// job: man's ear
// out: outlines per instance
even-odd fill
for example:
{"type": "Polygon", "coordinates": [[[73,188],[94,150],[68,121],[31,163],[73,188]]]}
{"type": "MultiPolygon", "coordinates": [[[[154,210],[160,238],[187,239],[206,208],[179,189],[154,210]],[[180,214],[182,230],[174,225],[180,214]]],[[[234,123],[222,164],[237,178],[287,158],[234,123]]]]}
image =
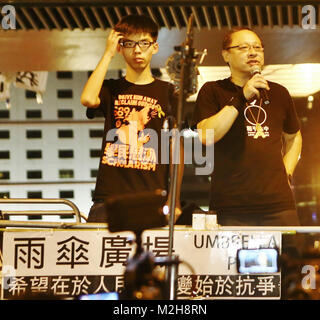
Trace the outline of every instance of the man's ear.
{"type": "Polygon", "coordinates": [[[226,50],[222,50],[222,56],[224,60],[228,65],[229,62],[229,52],[226,50]]]}
{"type": "Polygon", "coordinates": [[[159,45],[156,41],[153,45],[153,54],[154,54],[158,53],[159,49],[159,45]]]}

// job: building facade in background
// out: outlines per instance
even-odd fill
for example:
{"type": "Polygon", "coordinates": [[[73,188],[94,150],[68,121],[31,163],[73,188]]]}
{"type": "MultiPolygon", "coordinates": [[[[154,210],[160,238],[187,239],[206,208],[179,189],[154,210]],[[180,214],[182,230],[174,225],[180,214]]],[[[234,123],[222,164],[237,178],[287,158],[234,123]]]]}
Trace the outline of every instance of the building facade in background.
{"type": "MultiPolygon", "coordinates": [[[[43,104],[37,104],[35,93],[11,86],[11,108],[7,110],[4,102],[0,102],[0,198],[61,198],[70,200],[75,203],[81,212],[86,216],[92,203],[91,199],[98,167],[103,129],[103,117],[92,120],[86,118],[86,109],[80,104],[80,95],[88,76],[88,72],[51,72],[48,76],[46,91],[43,95],[43,104]]],[[[48,209],[67,210],[71,208],[58,206],[49,206],[48,209]]],[[[14,220],[23,220],[27,217],[15,217],[14,220]]],[[[26,210],[26,206],[20,206],[16,209],[26,210]]],[[[41,209],[39,205],[30,209],[41,209]]],[[[49,216],[42,219],[53,220],[49,216]]],[[[7,206],[1,205],[3,211],[7,206]]]]}

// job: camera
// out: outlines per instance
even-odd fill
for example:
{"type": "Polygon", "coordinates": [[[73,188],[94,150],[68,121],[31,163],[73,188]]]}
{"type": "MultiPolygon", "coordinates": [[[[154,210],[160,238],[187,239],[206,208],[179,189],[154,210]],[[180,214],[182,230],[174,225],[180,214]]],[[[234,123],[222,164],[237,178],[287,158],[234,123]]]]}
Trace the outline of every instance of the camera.
{"type": "Polygon", "coordinates": [[[239,249],[237,252],[237,271],[240,273],[274,273],[279,272],[279,250],[275,248],[260,248],[258,249],[239,249]]]}

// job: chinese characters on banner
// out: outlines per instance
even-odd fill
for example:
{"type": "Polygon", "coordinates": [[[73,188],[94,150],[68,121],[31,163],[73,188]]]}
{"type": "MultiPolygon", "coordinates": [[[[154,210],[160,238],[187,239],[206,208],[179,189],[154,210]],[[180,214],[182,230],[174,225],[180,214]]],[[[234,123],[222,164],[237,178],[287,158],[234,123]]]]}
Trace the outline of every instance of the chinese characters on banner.
{"type": "MultiPolygon", "coordinates": [[[[3,266],[12,272],[5,275],[2,282],[3,298],[21,298],[25,295],[32,294],[45,294],[51,296],[72,297],[103,292],[121,292],[125,286],[123,276],[127,261],[135,252],[135,244],[131,244],[130,240],[133,236],[130,232],[112,233],[105,231],[73,230],[64,230],[22,231],[9,230],[4,232],[3,253],[3,266]]],[[[177,292],[177,299],[187,299],[199,297],[206,299],[231,298],[259,298],[280,299],[280,273],[264,274],[238,274],[236,268],[236,253],[239,248],[281,247],[281,232],[196,231],[191,229],[175,230],[174,241],[174,251],[185,264],[179,264],[179,270],[177,292]],[[196,274],[192,274],[189,265],[194,269],[196,274]]],[[[146,230],[142,239],[144,249],[152,252],[155,257],[166,257],[168,253],[169,238],[167,230],[146,230]]]]}

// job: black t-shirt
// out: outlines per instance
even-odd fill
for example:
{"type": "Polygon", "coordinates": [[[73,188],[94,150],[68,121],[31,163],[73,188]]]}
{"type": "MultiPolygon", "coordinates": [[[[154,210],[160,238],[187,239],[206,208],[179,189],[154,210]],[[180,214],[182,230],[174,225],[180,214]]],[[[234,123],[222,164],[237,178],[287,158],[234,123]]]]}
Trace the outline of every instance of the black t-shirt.
{"type": "MultiPolygon", "coordinates": [[[[211,193],[210,208],[222,213],[271,213],[295,208],[293,195],[289,185],[283,161],[282,146],[282,133],[294,134],[299,130],[299,123],[293,102],[287,90],[282,86],[273,82],[268,82],[270,87],[268,94],[270,101],[269,105],[261,104],[260,100],[251,100],[238,116],[230,129],[222,139],[215,143],[214,150],[214,168],[211,179],[211,193]],[[257,130],[256,123],[260,126],[261,130],[257,130]]],[[[197,123],[217,113],[242,89],[228,79],[205,83],[198,94],[194,116],[194,122],[197,123]]]]}
{"type": "Polygon", "coordinates": [[[109,196],[133,192],[150,191],[158,189],[167,189],[168,177],[168,165],[161,162],[161,153],[169,151],[161,149],[161,130],[165,119],[168,115],[172,115],[175,110],[177,96],[174,90],[174,86],[167,82],[156,79],[153,83],[142,85],[136,85],[122,78],[117,80],[105,80],[99,95],[101,103],[98,109],[87,109],[87,117],[92,118],[95,112],[102,112],[105,117],[104,136],[103,140],[99,167],[93,200],[103,200],[109,196]]]}

